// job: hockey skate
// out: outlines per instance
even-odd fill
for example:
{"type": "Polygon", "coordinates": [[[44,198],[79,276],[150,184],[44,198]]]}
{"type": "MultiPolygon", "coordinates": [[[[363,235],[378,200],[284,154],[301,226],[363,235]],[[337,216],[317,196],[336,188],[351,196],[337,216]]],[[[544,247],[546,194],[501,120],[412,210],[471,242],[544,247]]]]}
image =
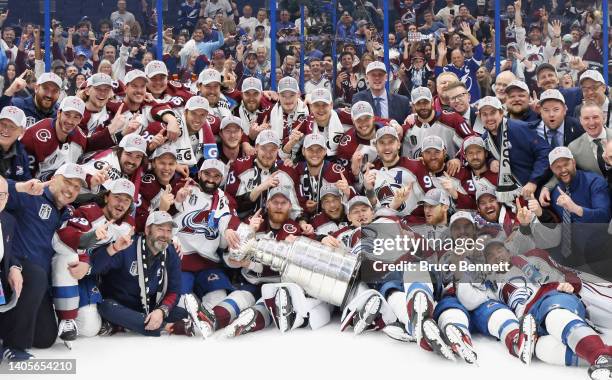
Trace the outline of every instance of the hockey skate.
{"type": "Polygon", "coordinates": [[[189,318],[184,318],[174,323],[171,328],[169,332],[174,335],[184,335],[190,337],[192,337],[196,335],[194,322],[189,318]]]}
{"type": "Polygon", "coordinates": [[[215,330],[215,323],[216,319],[213,312],[200,303],[193,294],[184,294],[184,306],[189,316],[189,318],[193,323],[196,329],[201,333],[203,338],[205,339],[211,336],[215,330]]]}
{"type": "Polygon", "coordinates": [[[423,338],[431,348],[435,352],[441,355],[448,360],[455,361],[455,356],[453,350],[450,346],[445,339],[444,334],[440,330],[436,322],[432,318],[428,318],[423,321],[422,326],[422,334],[423,338]]]}
{"type": "Polygon", "coordinates": [[[356,335],[360,334],[367,328],[380,316],[381,302],[381,298],[377,295],[371,295],[360,310],[353,315],[353,328],[356,335]]]}
{"type": "Polygon", "coordinates": [[[409,325],[407,329],[408,333],[415,337],[417,342],[421,342],[421,338],[423,337],[423,330],[422,326],[425,319],[431,315],[433,307],[429,301],[426,295],[423,291],[416,291],[408,301],[407,303],[408,315],[410,319],[409,325]]]}
{"type": "Polygon", "coordinates": [[[399,322],[393,322],[395,323],[388,324],[381,330],[389,337],[396,340],[404,342],[414,342],[416,341],[414,337],[407,333],[403,324],[399,322]]]}
{"type": "Polygon", "coordinates": [[[293,306],[290,294],[287,288],[281,286],[277,291],[275,295],[274,301],[275,305],[275,313],[273,313],[274,319],[279,330],[284,333],[290,330],[294,324],[296,318],[296,314],[293,306]]]}
{"type": "Polygon", "coordinates": [[[608,380],[612,379],[612,356],[606,355],[600,355],[594,364],[589,367],[588,372],[589,375],[592,380],[608,380]]]}
{"type": "Polygon", "coordinates": [[[453,324],[451,322],[445,326],[444,330],[444,334],[447,340],[450,344],[453,351],[457,355],[461,358],[465,360],[468,364],[477,364],[477,353],[476,353],[472,343],[471,338],[467,335],[459,328],[453,324]]]}
{"type": "Polygon", "coordinates": [[[223,334],[226,338],[230,338],[235,337],[246,334],[252,331],[256,324],[257,313],[255,309],[250,307],[241,312],[237,318],[223,330],[223,334]]]}
{"type": "Polygon", "coordinates": [[[521,319],[519,323],[519,334],[515,337],[518,357],[525,364],[529,365],[534,354],[536,341],[536,323],[534,317],[530,314],[526,314],[521,319]]]}
{"type": "Polygon", "coordinates": [[[72,348],[72,344],[76,339],[78,335],[78,330],[76,322],[74,319],[67,319],[65,320],[61,320],[59,325],[58,332],[58,336],[63,342],[66,347],[71,350],[72,348]]]}

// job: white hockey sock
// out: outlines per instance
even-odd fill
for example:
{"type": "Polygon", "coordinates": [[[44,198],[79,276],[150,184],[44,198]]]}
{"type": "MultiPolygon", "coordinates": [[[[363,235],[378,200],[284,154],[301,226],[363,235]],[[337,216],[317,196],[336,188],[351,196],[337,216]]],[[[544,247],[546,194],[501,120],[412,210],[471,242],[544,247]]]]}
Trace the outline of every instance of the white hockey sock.
{"type": "Polygon", "coordinates": [[[549,364],[569,366],[574,366],[587,365],[586,361],[580,358],[568,347],[551,335],[546,335],[538,338],[535,349],[535,354],[537,358],[549,364]]]}
{"type": "Polygon", "coordinates": [[[409,319],[408,315],[406,302],[407,302],[405,292],[395,291],[390,294],[387,299],[388,303],[400,322],[404,325],[409,324],[409,319]]]}
{"type": "Polygon", "coordinates": [[[469,320],[467,315],[462,310],[454,308],[450,308],[442,312],[438,318],[438,325],[442,332],[447,324],[451,323],[461,329],[467,336],[471,337],[469,330],[469,320]]]}

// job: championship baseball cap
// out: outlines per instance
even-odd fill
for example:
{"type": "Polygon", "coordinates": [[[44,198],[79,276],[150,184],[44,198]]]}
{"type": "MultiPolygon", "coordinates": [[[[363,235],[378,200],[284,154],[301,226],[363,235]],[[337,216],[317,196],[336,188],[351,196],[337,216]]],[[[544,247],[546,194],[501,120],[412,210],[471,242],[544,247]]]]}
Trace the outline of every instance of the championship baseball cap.
{"type": "Polygon", "coordinates": [[[87,79],[87,86],[92,87],[97,87],[105,85],[112,87],[113,87],[113,79],[108,75],[104,73],[96,73],[87,79]]]}
{"type": "Polygon", "coordinates": [[[49,83],[50,82],[55,84],[59,87],[61,88],[62,86],[62,80],[59,76],[52,72],[47,72],[42,74],[41,74],[36,83],[37,85],[41,85],[45,83],[49,83]]]}
{"type": "Polygon", "coordinates": [[[351,108],[351,116],[352,120],[356,120],[363,116],[369,116],[374,117],[374,112],[372,107],[368,102],[362,101],[357,101],[351,108]]]}
{"type": "Polygon", "coordinates": [[[326,147],[326,140],[322,133],[312,133],[310,134],[309,134],[304,137],[303,146],[304,148],[308,148],[314,145],[318,145],[324,148],[326,147]]]}
{"type": "Polygon", "coordinates": [[[269,143],[273,143],[274,144],[278,147],[282,146],[281,145],[280,139],[278,137],[272,130],[267,129],[260,132],[257,137],[256,140],[255,144],[258,145],[264,145],[269,143]]]}
{"type": "Polygon", "coordinates": [[[496,193],[496,189],[494,187],[479,183],[476,188],[475,197],[476,201],[478,201],[480,197],[487,194],[492,196],[497,197],[496,193]]]}
{"type": "Polygon", "coordinates": [[[145,69],[145,73],[148,78],[151,78],[156,75],[161,74],[168,76],[168,71],[166,66],[164,62],[157,60],[153,60],[146,65],[145,69]]]}
{"type": "Polygon", "coordinates": [[[329,105],[333,103],[331,92],[325,88],[317,88],[313,90],[312,90],[310,94],[310,101],[311,103],[322,102],[329,105]]]}
{"type": "Polygon", "coordinates": [[[133,198],[135,193],[135,185],[129,180],[125,178],[120,178],[112,182],[108,190],[113,194],[126,194],[133,198]]]}
{"type": "Polygon", "coordinates": [[[421,150],[423,152],[431,148],[441,151],[445,149],[445,144],[441,137],[440,137],[436,135],[430,135],[423,138],[421,150]]]}
{"type": "Polygon", "coordinates": [[[399,140],[399,136],[396,129],[393,127],[389,126],[385,126],[381,128],[379,128],[376,132],[376,142],[384,136],[389,135],[394,137],[399,140]]]}
{"type": "Polygon", "coordinates": [[[420,205],[427,204],[433,206],[441,205],[445,205],[450,206],[450,198],[447,192],[443,190],[437,188],[433,188],[426,193],[423,198],[419,203],[420,205]]]}
{"type": "Polygon", "coordinates": [[[347,207],[348,213],[355,205],[362,204],[366,205],[371,208],[372,208],[372,206],[368,198],[364,196],[355,196],[348,201],[347,207]]]}
{"type": "Polygon", "coordinates": [[[366,74],[370,73],[372,71],[376,70],[380,70],[386,73],[387,71],[386,67],[384,63],[380,61],[374,61],[370,63],[369,63],[366,69],[366,74]]]}
{"type": "Polygon", "coordinates": [[[415,104],[416,103],[421,100],[427,100],[431,102],[433,99],[431,92],[428,87],[415,87],[411,92],[411,103],[415,104]]]}
{"type": "Polygon", "coordinates": [[[196,83],[198,86],[199,84],[206,85],[212,83],[221,83],[221,74],[217,70],[212,68],[208,68],[208,69],[203,70],[200,74],[196,83]]]}
{"type": "Polygon", "coordinates": [[[75,96],[66,96],[62,101],[59,106],[59,110],[63,112],[72,111],[76,111],[82,116],[85,110],[85,104],[82,99],[75,96]]]}
{"type": "Polygon", "coordinates": [[[479,146],[484,149],[486,150],[486,147],[484,141],[481,137],[477,136],[471,136],[464,140],[463,145],[463,150],[465,151],[469,147],[475,145],[475,146],[479,146]]]}
{"type": "Polygon", "coordinates": [[[466,211],[457,211],[451,216],[449,224],[449,228],[455,222],[460,219],[464,219],[467,220],[473,224],[475,224],[475,221],[471,213],[470,213],[466,211]]]}
{"type": "Polygon", "coordinates": [[[539,105],[543,104],[545,101],[550,100],[556,100],[561,102],[565,105],[565,99],[564,97],[559,90],[555,89],[548,89],[543,92],[540,96],[539,105]]]}
{"type": "Polygon", "coordinates": [[[273,198],[273,197],[277,195],[281,195],[288,199],[290,202],[291,200],[291,193],[288,187],[286,186],[279,185],[279,186],[274,187],[269,190],[267,199],[269,200],[273,198]]]}
{"type": "Polygon", "coordinates": [[[143,71],[135,69],[136,70],[131,70],[127,72],[124,78],[124,84],[126,84],[126,85],[130,83],[136,79],[141,78],[145,79],[145,81],[147,81],[147,77],[145,73],[143,71]]]}
{"type": "Polygon", "coordinates": [[[295,93],[299,93],[300,92],[299,87],[299,85],[296,79],[292,77],[283,77],[278,83],[278,93],[281,93],[286,91],[290,91],[295,93]]]}
{"type": "Polygon", "coordinates": [[[548,158],[549,156],[549,164],[552,165],[557,159],[564,158],[573,159],[574,157],[570,149],[566,147],[560,146],[562,147],[557,147],[550,152],[548,158]]]}
{"type": "Polygon", "coordinates": [[[258,78],[254,77],[248,77],[243,80],[241,88],[241,92],[245,92],[250,90],[254,90],[259,92],[260,94],[263,90],[262,83],[258,78]]]}
{"type": "Polygon", "coordinates": [[[552,64],[548,63],[542,63],[538,65],[536,69],[536,78],[542,70],[550,70],[556,73],[557,73],[556,69],[552,64]]]}
{"type": "Polygon", "coordinates": [[[562,38],[563,42],[570,43],[574,42],[573,41],[573,36],[572,38],[571,34],[565,34],[562,38]]]}
{"type": "Polygon", "coordinates": [[[234,124],[242,128],[242,120],[241,118],[236,116],[231,115],[223,118],[221,122],[220,129],[222,130],[228,126],[232,124],[234,124]]]}
{"type": "Polygon", "coordinates": [[[508,93],[511,89],[516,88],[520,89],[526,92],[529,92],[529,89],[526,83],[520,80],[512,80],[505,89],[505,93],[508,93]]]}
{"type": "Polygon", "coordinates": [[[481,98],[479,102],[478,103],[478,108],[479,112],[482,108],[488,106],[492,107],[498,110],[502,110],[504,108],[503,107],[500,101],[497,97],[490,96],[486,96],[486,97],[481,98]]]}
{"type": "Polygon", "coordinates": [[[151,225],[158,225],[170,223],[174,229],[178,226],[173,220],[172,216],[168,213],[164,211],[154,211],[149,214],[146,220],[145,226],[147,227],[151,225]]]}
{"type": "Polygon", "coordinates": [[[175,159],[177,158],[177,154],[176,149],[173,145],[168,144],[164,144],[160,146],[152,153],[151,159],[154,159],[160,157],[165,154],[171,154],[175,159]]]}
{"type": "Polygon", "coordinates": [[[61,175],[65,178],[70,179],[78,179],[82,182],[83,186],[87,186],[86,179],[86,173],[82,166],[77,164],[68,162],[64,164],[58,168],[54,175],[61,175]]]}
{"type": "Polygon", "coordinates": [[[605,81],[602,75],[602,74],[595,70],[587,70],[583,72],[583,73],[580,77],[579,83],[586,79],[590,79],[596,82],[600,83],[605,84],[605,81]]]}
{"type": "Polygon", "coordinates": [[[26,125],[26,117],[24,112],[20,109],[14,106],[5,106],[0,113],[0,120],[4,119],[9,120],[12,122],[18,127],[24,128],[26,125]]]}
{"type": "Polygon", "coordinates": [[[201,96],[193,96],[186,102],[185,109],[188,110],[193,111],[191,110],[201,109],[205,110],[209,113],[213,112],[211,111],[209,103],[207,99],[201,96]]]}
{"type": "Polygon", "coordinates": [[[118,146],[127,152],[140,152],[146,155],[147,144],[146,140],[142,136],[137,133],[132,133],[123,137],[120,142],[118,146]]]}
{"type": "Polygon", "coordinates": [[[324,196],[329,195],[333,195],[338,197],[342,197],[340,191],[337,186],[333,185],[326,185],[321,188],[319,195],[320,193],[320,199],[323,199],[324,196]]]}
{"type": "Polygon", "coordinates": [[[226,167],[224,163],[221,161],[217,159],[206,159],[202,164],[200,167],[199,171],[202,171],[210,169],[214,169],[220,172],[223,177],[225,176],[226,167]]]}

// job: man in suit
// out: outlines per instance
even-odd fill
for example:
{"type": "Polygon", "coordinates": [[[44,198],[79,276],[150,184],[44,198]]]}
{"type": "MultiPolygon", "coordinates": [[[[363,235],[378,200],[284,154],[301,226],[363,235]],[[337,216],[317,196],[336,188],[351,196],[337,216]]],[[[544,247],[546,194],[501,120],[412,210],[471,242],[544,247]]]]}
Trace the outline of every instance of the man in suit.
{"type": "Polygon", "coordinates": [[[385,64],[379,61],[374,61],[367,65],[366,73],[369,89],[359,92],[352,97],[352,103],[354,104],[359,101],[365,101],[371,105],[374,111],[375,116],[383,118],[396,120],[399,124],[403,124],[405,120],[410,114],[410,101],[406,96],[395,94],[391,94],[386,91],[387,73],[385,64]]]}
{"type": "Polygon", "coordinates": [[[584,129],[580,125],[579,121],[575,118],[567,115],[567,107],[565,103],[565,99],[558,89],[552,89],[542,92],[539,102],[540,113],[542,121],[536,125],[537,134],[544,139],[554,148],[560,146],[567,146],[584,133],[584,129]]]}
{"type": "MultiPolygon", "coordinates": [[[[579,85],[582,90],[585,101],[592,101],[599,105],[603,111],[604,119],[604,126],[607,128],[612,128],[612,103],[606,93],[607,87],[602,74],[595,70],[587,70],[580,76],[579,85]]],[[[580,112],[582,105],[578,105],[573,113],[577,116],[580,115],[580,112]]]]}
{"type": "Polygon", "coordinates": [[[453,110],[461,115],[461,116],[472,131],[477,117],[477,109],[470,106],[471,100],[471,96],[465,84],[460,81],[454,81],[448,85],[445,91],[453,110]]]}

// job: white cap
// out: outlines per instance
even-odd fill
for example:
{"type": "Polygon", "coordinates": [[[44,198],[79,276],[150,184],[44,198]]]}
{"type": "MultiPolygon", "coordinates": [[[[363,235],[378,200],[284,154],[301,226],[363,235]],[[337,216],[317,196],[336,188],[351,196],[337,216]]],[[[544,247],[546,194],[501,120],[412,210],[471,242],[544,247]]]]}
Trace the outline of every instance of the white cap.
{"type": "Polygon", "coordinates": [[[255,144],[258,145],[264,145],[269,143],[273,143],[274,144],[278,147],[282,146],[281,145],[280,139],[278,137],[273,131],[269,129],[265,129],[258,134],[255,144]]]}
{"type": "Polygon", "coordinates": [[[205,98],[201,96],[192,96],[186,103],[185,108],[186,110],[190,110],[190,111],[198,109],[202,109],[207,111],[208,113],[212,113],[212,110],[210,108],[209,101],[205,98]]]}
{"type": "Polygon", "coordinates": [[[586,79],[590,79],[596,82],[600,83],[605,84],[605,81],[602,75],[602,74],[595,70],[587,70],[583,72],[583,73],[580,77],[579,83],[586,79]]]}
{"type": "Polygon", "coordinates": [[[206,158],[200,167],[199,171],[202,171],[210,169],[215,169],[220,172],[223,177],[225,177],[225,172],[226,168],[225,164],[221,161],[216,159],[207,159],[206,158]]]}
{"type": "Polygon", "coordinates": [[[505,89],[506,94],[507,93],[513,88],[518,88],[524,91],[529,93],[529,89],[526,83],[520,80],[512,80],[505,89]]]}
{"type": "Polygon", "coordinates": [[[285,91],[290,91],[295,93],[299,93],[300,92],[299,87],[299,85],[296,79],[292,77],[283,77],[278,83],[278,93],[281,93],[285,91]]]}
{"type": "Polygon", "coordinates": [[[322,133],[312,133],[305,136],[303,143],[304,148],[308,148],[314,145],[318,145],[324,148],[326,147],[326,140],[322,133]]]}
{"type": "Polygon", "coordinates": [[[473,217],[471,213],[464,211],[457,211],[451,216],[449,226],[450,226],[456,221],[460,219],[465,219],[469,221],[473,224],[475,224],[474,218],[473,217]]]}
{"type": "Polygon", "coordinates": [[[24,112],[20,109],[14,106],[5,106],[0,113],[0,119],[6,119],[11,121],[18,127],[24,128],[26,125],[26,117],[24,112]]]}
{"type": "Polygon", "coordinates": [[[145,83],[147,81],[147,77],[145,73],[143,71],[135,69],[136,70],[131,70],[127,72],[124,78],[124,84],[126,85],[130,83],[136,79],[141,78],[145,79],[145,83]]]}
{"type": "Polygon", "coordinates": [[[416,103],[421,100],[427,100],[431,102],[433,99],[430,89],[426,87],[415,87],[411,92],[411,103],[415,104],[416,103]]]}
{"type": "Polygon", "coordinates": [[[352,120],[356,120],[363,116],[367,115],[372,117],[374,116],[374,112],[372,107],[368,102],[362,101],[357,101],[351,108],[351,116],[352,120]]]}
{"type": "Polygon", "coordinates": [[[488,96],[481,98],[478,102],[478,109],[479,111],[486,106],[490,106],[494,108],[499,110],[503,110],[503,107],[500,101],[497,97],[489,96],[488,96]]]}
{"type": "Polygon", "coordinates": [[[72,111],[77,111],[82,117],[85,111],[85,104],[82,99],[75,96],[66,96],[62,101],[59,106],[59,110],[63,112],[72,111]]]}
{"type": "Polygon", "coordinates": [[[394,137],[399,140],[399,136],[396,129],[393,127],[389,126],[385,126],[381,128],[379,128],[376,132],[376,142],[384,136],[389,135],[394,137]]]}
{"type": "Polygon", "coordinates": [[[173,220],[172,216],[168,213],[164,211],[154,211],[149,214],[146,220],[146,227],[153,225],[159,225],[164,224],[171,223],[173,228],[177,228],[177,224],[173,220]]]}
{"type": "Polygon", "coordinates": [[[263,90],[262,82],[257,78],[255,77],[248,77],[243,80],[241,88],[241,92],[245,92],[251,90],[257,90],[260,94],[263,90]]]}
{"type": "Polygon", "coordinates": [[[62,87],[62,80],[59,76],[52,72],[47,72],[49,73],[45,73],[41,74],[37,81],[36,85],[41,85],[45,83],[51,82],[55,84],[60,88],[62,87]]]}
{"type": "Polygon", "coordinates": [[[439,204],[450,206],[450,199],[449,194],[445,191],[437,188],[433,188],[426,193],[423,198],[418,204],[427,204],[433,206],[441,205],[439,204]]]}
{"type": "Polygon", "coordinates": [[[551,165],[558,159],[563,158],[574,159],[574,157],[570,149],[566,147],[560,146],[561,147],[557,147],[550,152],[548,158],[549,156],[549,164],[551,165]]]}
{"type": "Polygon", "coordinates": [[[484,149],[486,150],[486,147],[484,141],[481,137],[477,136],[471,136],[464,140],[463,145],[463,150],[465,151],[469,147],[473,145],[479,146],[484,149]]]}
{"type": "Polygon", "coordinates": [[[328,89],[324,88],[315,88],[317,89],[312,90],[310,94],[310,102],[313,103],[318,102],[322,102],[329,105],[333,103],[332,96],[332,95],[328,89]]]}
{"type": "Polygon", "coordinates": [[[326,195],[330,194],[338,197],[342,197],[340,191],[336,185],[334,184],[328,184],[330,185],[325,185],[321,187],[319,194],[321,199],[326,195]]]}
{"type": "Polygon", "coordinates": [[[347,205],[347,209],[350,213],[350,211],[352,207],[358,204],[362,204],[366,205],[371,208],[372,208],[372,206],[368,198],[364,196],[355,196],[349,200],[347,205]]]}
{"type": "Polygon", "coordinates": [[[496,189],[494,187],[486,185],[487,184],[478,183],[476,187],[475,197],[476,201],[482,196],[487,194],[492,196],[496,198],[497,197],[496,193],[496,189]]]}
{"type": "Polygon", "coordinates": [[[133,198],[135,194],[135,185],[129,180],[125,178],[120,178],[112,182],[109,189],[110,193],[115,194],[126,194],[133,198]]]}
{"type": "Polygon", "coordinates": [[[366,74],[370,73],[372,71],[377,70],[381,70],[385,72],[386,73],[387,71],[386,66],[383,62],[379,61],[371,61],[373,62],[369,63],[366,69],[366,74]]]}
{"type": "Polygon", "coordinates": [[[58,168],[54,175],[61,175],[68,179],[78,179],[82,181],[83,186],[86,186],[86,173],[82,166],[74,163],[68,163],[64,164],[58,168]]]}
{"type": "Polygon", "coordinates": [[[221,130],[225,129],[228,125],[234,124],[242,128],[242,120],[241,118],[236,116],[231,115],[223,118],[221,122],[220,128],[221,130]]]}
{"type": "Polygon", "coordinates": [[[436,135],[430,135],[425,137],[424,137],[422,141],[421,152],[423,152],[431,148],[441,151],[445,149],[445,144],[442,138],[436,135]]]}
{"type": "Polygon", "coordinates": [[[156,75],[161,74],[168,76],[168,71],[166,66],[164,62],[157,60],[153,60],[146,65],[145,69],[145,73],[148,78],[151,78],[156,75]]]}
{"type": "Polygon", "coordinates": [[[221,83],[221,76],[220,72],[215,69],[211,68],[210,68],[203,70],[200,74],[196,83],[198,86],[199,84],[206,85],[212,83],[221,83]]]}
{"type": "Polygon", "coordinates": [[[548,89],[541,94],[539,102],[540,106],[544,101],[549,100],[556,100],[561,102],[565,104],[565,99],[564,97],[559,90],[555,89],[548,89]]]}
{"type": "Polygon", "coordinates": [[[279,194],[282,195],[290,201],[291,201],[291,192],[289,189],[289,187],[280,185],[275,187],[274,187],[269,190],[267,199],[269,200],[273,198],[275,196],[279,194]]]}
{"type": "Polygon", "coordinates": [[[177,158],[177,154],[176,149],[173,145],[168,144],[164,144],[160,146],[152,153],[151,159],[154,159],[160,157],[165,154],[170,154],[177,158]]]}
{"type": "Polygon", "coordinates": [[[105,85],[113,87],[113,79],[108,75],[104,73],[96,73],[87,79],[87,86],[90,87],[96,87],[105,85]]]}
{"type": "Polygon", "coordinates": [[[118,146],[127,152],[140,152],[146,155],[147,144],[146,140],[142,136],[137,133],[132,133],[123,137],[120,142],[118,146]]]}

